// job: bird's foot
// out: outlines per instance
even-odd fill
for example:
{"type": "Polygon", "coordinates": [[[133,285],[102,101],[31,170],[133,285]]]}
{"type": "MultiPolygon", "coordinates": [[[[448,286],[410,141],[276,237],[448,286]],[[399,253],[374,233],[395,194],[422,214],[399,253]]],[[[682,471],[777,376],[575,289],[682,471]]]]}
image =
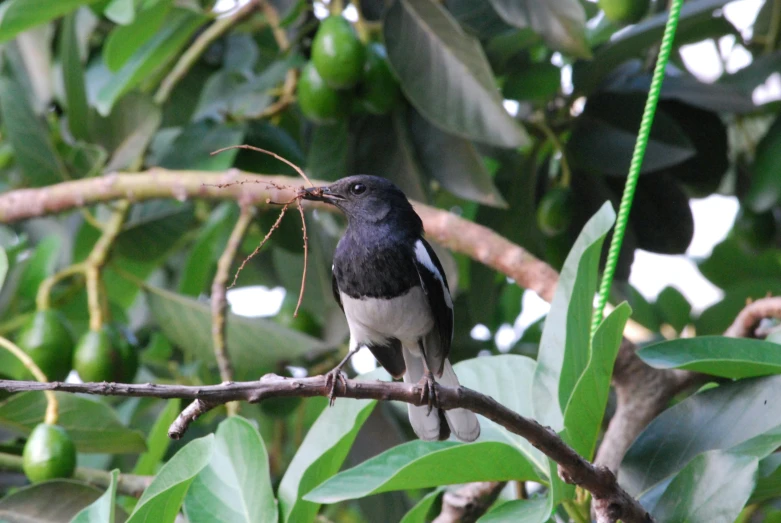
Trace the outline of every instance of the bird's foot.
{"type": "Polygon", "coordinates": [[[347,385],[347,380],[345,375],[339,366],[326,373],[326,387],[328,391],[329,406],[333,406],[335,402],[336,392],[336,385],[339,381],[346,391],[347,385]]]}
{"type": "Polygon", "coordinates": [[[435,380],[432,372],[427,369],[425,373],[418,384],[421,388],[421,401],[427,401],[428,408],[427,415],[430,415],[434,407],[439,407],[438,388],[437,390],[438,385],[435,380]]]}

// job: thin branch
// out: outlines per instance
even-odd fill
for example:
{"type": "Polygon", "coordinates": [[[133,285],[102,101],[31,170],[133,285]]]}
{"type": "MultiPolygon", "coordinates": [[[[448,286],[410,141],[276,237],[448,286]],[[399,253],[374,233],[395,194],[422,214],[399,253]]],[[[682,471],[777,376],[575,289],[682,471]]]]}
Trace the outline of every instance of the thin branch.
{"type": "MultiPolygon", "coordinates": [[[[143,492],[151,483],[155,477],[121,473],[118,477],[117,490],[119,494],[139,498],[143,492]]],[[[78,467],[74,472],[74,478],[84,482],[104,489],[108,487],[111,481],[111,473],[103,470],[82,467],[78,467]]],[[[0,470],[22,471],[23,458],[17,455],[0,452],[0,470]]]]}
{"type": "Polygon", "coordinates": [[[314,187],[314,185],[301,168],[292,162],[281,156],[271,151],[246,144],[235,145],[222,148],[212,152],[210,155],[215,155],[227,150],[236,149],[244,149],[262,153],[269,155],[293,168],[309,184],[314,187]]]}
{"type": "Polygon", "coordinates": [[[230,15],[217,19],[204,31],[199,35],[181,56],[173,68],[163,80],[154,97],[155,103],[162,104],[167,100],[177,83],[185,77],[188,72],[210,45],[239,21],[256,9],[259,0],[251,0],[230,15]]]}
{"type": "MultiPolygon", "coordinates": [[[[609,523],[621,520],[627,523],[653,521],[645,509],[619,486],[613,473],[606,468],[594,466],[579,455],[560,438],[556,432],[514,412],[487,396],[467,388],[435,385],[439,406],[443,409],[465,408],[483,416],[525,439],[559,465],[559,475],[566,482],[579,485],[592,494],[599,522],[609,523]]],[[[211,386],[158,385],[154,384],[86,383],[81,384],[57,382],[46,383],[0,380],[0,390],[15,392],[45,390],[127,397],[183,398],[196,401],[182,412],[169,432],[174,436],[182,435],[174,430],[186,429],[189,422],[212,407],[232,401],[242,400],[254,403],[273,397],[301,397],[328,396],[331,392],[325,376],[302,378],[286,378],[270,374],[255,382],[227,383],[211,386]]],[[[337,382],[335,392],[337,397],[386,401],[400,401],[418,406],[428,405],[428,390],[413,384],[394,382],[348,380],[337,382]]]]}
{"type": "Polygon", "coordinates": [[[303,240],[304,250],[304,262],[299,296],[293,316],[297,316],[300,307],[304,296],[308,262],[308,238],[304,211],[299,198],[297,205],[300,215],[302,223],[303,240]]]}
{"type": "MultiPolygon", "coordinates": [[[[295,185],[295,178],[283,176],[261,176],[232,169],[222,173],[203,171],[170,171],[157,168],[138,173],[112,174],[101,177],[70,181],[35,189],[21,189],[0,194],[0,223],[9,223],[24,219],[62,212],[91,204],[125,198],[140,201],[157,198],[232,200],[242,205],[268,206],[268,201],[289,201],[296,197],[295,191],[280,187],[295,185]],[[235,183],[244,180],[252,183],[235,183]]],[[[462,253],[514,279],[520,287],[534,291],[547,301],[551,302],[558,279],[556,271],[521,247],[501,236],[489,228],[459,217],[449,212],[413,201],[416,210],[422,219],[428,236],[450,250],[462,253]]],[[[332,211],[334,207],[315,202],[306,202],[306,206],[332,211]]]]}
{"type": "Polygon", "coordinates": [[[472,482],[452,491],[445,492],[442,501],[442,508],[439,515],[434,519],[432,523],[472,523],[478,520],[494,503],[507,482],[472,482]]]}
{"type": "Polygon", "coordinates": [[[277,219],[262,240],[249,256],[244,259],[235,273],[233,281],[229,288],[231,288],[235,285],[239,275],[246,265],[253,257],[257,255],[276,229],[278,228],[289,206],[289,202],[283,205],[283,206],[277,219]]]}
{"type": "MultiPolygon", "coordinates": [[[[218,365],[220,376],[223,382],[233,381],[233,368],[226,348],[225,333],[225,311],[227,307],[226,286],[229,276],[229,272],[238,250],[254,215],[253,209],[249,207],[243,208],[227,242],[226,246],[218,261],[216,270],[212,285],[211,293],[212,331],[213,348],[218,365]]],[[[237,404],[231,403],[227,405],[229,414],[234,416],[237,412],[237,404]]]]}

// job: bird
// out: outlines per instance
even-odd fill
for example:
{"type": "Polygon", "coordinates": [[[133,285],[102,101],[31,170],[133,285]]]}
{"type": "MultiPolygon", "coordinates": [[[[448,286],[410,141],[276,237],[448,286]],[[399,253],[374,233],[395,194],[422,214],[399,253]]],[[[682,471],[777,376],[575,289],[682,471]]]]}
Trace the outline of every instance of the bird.
{"type": "Polygon", "coordinates": [[[402,378],[407,383],[419,383],[429,398],[428,406],[407,405],[411,426],[420,439],[430,441],[448,439],[451,433],[460,441],[471,442],[480,436],[480,424],[474,412],[459,408],[445,411],[437,407],[435,382],[451,387],[459,387],[459,381],[448,358],[453,336],[453,302],[445,273],[435,252],[423,236],[423,223],[404,193],[387,178],[368,175],[356,175],[343,178],[327,186],[309,188],[300,193],[302,199],[325,202],[335,206],[347,216],[347,226],[336,247],[332,268],[332,294],[346,316],[350,335],[349,349],[345,358],[327,375],[330,386],[335,388],[336,380],[345,380],[340,369],[361,347],[367,347],[379,363],[396,379],[402,378]]]}

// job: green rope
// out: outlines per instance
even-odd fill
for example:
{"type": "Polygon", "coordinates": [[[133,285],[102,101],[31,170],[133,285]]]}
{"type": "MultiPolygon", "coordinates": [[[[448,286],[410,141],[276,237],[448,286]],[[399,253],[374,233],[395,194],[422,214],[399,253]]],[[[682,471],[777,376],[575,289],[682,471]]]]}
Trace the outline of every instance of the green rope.
{"type": "Polygon", "coordinates": [[[625,187],[619,208],[614,233],[609,250],[605,268],[599,291],[597,304],[592,323],[592,337],[601,322],[610,291],[635,192],[643,159],[648,143],[651,128],[656,110],[667,64],[670,55],[683,1],[679,0],[672,0],[669,16],[662,39],[657,62],[655,67],[636,142],[625,187]]]}

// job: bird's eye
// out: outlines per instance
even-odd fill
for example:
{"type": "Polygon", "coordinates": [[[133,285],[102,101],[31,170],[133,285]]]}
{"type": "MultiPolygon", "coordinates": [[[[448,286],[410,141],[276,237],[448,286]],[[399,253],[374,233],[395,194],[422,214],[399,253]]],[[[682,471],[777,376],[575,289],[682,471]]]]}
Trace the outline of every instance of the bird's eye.
{"type": "Polygon", "coordinates": [[[359,195],[365,192],[366,191],[366,187],[364,184],[360,183],[356,183],[350,186],[350,192],[355,195],[359,195]]]}

